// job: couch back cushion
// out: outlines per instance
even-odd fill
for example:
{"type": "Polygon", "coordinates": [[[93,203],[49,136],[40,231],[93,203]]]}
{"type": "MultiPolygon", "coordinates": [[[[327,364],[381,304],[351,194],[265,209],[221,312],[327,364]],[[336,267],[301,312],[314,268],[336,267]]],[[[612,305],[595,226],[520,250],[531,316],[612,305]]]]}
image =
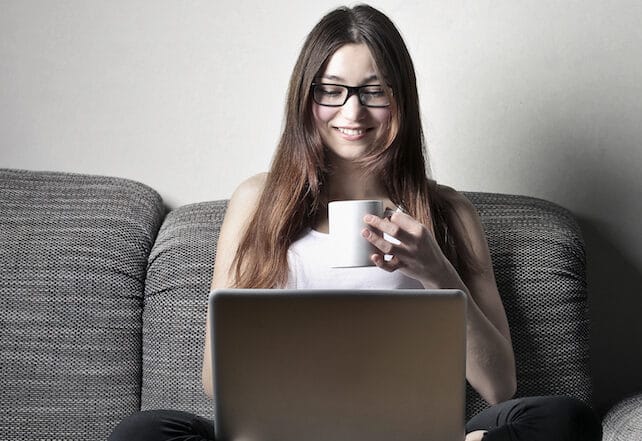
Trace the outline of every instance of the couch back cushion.
{"type": "MultiPolygon", "coordinates": [[[[483,193],[466,193],[479,212],[487,235],[499,290],[508,315],[516,358],[519,396],[551,394],[567,394],[589,402],[591,386],[588,370],[588,322],[584,251],[582,239],[576,222],[568,211],[549,202],[529,197],[483,193]]],[[[206,306],[219,228],[224,214],[225,202],[219,201],[182,207],[170,213],[161,229],[157,242],[151,254],[145,301],[142,408],[172,408],[191,411],[211,418],[212,406],[205,398],[201,390],[200,377],[206,306]]],[[[487,406],[469,386],[467,397],[467,415],[472,416],[487,406]]]]}
{"type": "Polygon", "coordinates": [[[202,357],[208,294],[211,282],[218,235],[227,205],[226,201],[216,201],[183,206],[170,212],[162,225],[150,256],[145,293],[145,305],[143,315],[143,379],[141,397],[141,410],[164,408],[191,411],[211,419],[214,408],[203,392],[201,382],[202,357]]]}
{"type": "Polygon", "coordinates": [[[138,409],[140,402],[141,347],[140,328],[147,258],[165,212],[159,195],[144,185],[122,179],[59,173],[0,170],[0,373],[0,440],[47,439],[72,440],[104,440],[119,420],[138,409]]]}

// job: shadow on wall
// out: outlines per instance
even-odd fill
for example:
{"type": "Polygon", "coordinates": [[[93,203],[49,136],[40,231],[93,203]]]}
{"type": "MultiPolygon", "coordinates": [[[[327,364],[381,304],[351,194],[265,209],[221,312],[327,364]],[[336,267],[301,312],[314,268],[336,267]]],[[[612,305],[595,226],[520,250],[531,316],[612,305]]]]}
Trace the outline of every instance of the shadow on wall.
{"type": "Polygon", "coordinates": [[[589,301],[591,321],[591,342],[592,372],[594,391],[594,401],[598,412],[603,415],[613,405],[625,397],[642,391],[642,348],[639,341],[642,336],[642,275],[640,270],[600,232],[605,230],[596,221],[579,217],[578,221],[582,229],[586,245],[589,301]]]}

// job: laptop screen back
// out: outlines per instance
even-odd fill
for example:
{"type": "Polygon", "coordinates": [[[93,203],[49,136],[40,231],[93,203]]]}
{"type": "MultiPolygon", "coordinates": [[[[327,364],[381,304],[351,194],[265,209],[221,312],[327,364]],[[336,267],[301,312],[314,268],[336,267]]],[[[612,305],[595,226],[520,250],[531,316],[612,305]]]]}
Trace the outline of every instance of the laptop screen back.
{"type": "Polygon", "coordinates": [[[465,295],[459,290],[241,290],[214,290],[210,295],[210,314],[217,441],[391,441],[464,440],[465,379],[465,295]]]}

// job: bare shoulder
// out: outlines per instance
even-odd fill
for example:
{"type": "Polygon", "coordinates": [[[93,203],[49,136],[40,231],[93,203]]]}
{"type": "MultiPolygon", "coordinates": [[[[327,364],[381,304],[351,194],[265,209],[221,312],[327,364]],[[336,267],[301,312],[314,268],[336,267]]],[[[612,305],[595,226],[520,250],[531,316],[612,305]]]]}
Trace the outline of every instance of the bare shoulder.
{"type": "Polygon", "coordinates": [[[483,226],[477,210],[470,200],[462,193],[450,187],[442,185],[437,185],[437,190],[448,209],[445,214],[449,226],[452,230],[458,242],[467,244],[472,257],[476,260],[477,266],[484,268],[490,268],[491,264],[487,242],[483,226]]]}
{"type": "Polygon", "coordinates": [[[258,205],[267,179],[267,173],[261,173],[248,178],[239,184],[233,193],[229,201],[226,214],[226,217],[234,217],[235,222],[241,219],[250,217],[258,205]]]}
{"type": "Polygon", "coordinates": [[[232,195],[228,204],[225,218],[222,229],[224,234],[234,229],[236,236],[240,235],[252,217],[258,205],[264,189],[268,173],[263,173],[252,176],[241,182],[232,195]]]}
{"type": "Polygon", "coordinates": [[[248,204],[257,203],[263,191],[269,173],[261,173],[250,177],[240,183],[234,192],[230,200],[230,203],[245,205],[248,204]]]}
{"type": "Polygon", "coordinates": [[[470,221],[478,219],[477,211],[475,207],[465,195],[449,186],[437,184],[436,189],[442,199],[451,207],[452,207],[453,213],[459,217],[461,221],[465,221],[467,219],[470,221]]]}
{"type": "Polygon", "coordinates": [[[236,189],[230,199],[219,234],[212,285],[212,288],[230,286],[231,280],[232,264],[236,251],[257,208],[263,192],[268,174],[262,173],[251,177],[242,182],[236,189]]]}

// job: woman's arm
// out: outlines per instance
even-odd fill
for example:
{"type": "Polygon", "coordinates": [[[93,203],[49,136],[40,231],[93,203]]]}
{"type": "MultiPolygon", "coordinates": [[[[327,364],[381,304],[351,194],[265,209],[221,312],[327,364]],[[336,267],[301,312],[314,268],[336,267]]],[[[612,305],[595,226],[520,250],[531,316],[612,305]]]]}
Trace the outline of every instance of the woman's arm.
{"type": "Polygon", "coordinates": [[[516,380],[515,363],[509,327],[505,311],[498,291],[486,238],[477,211],[469,200],[459,193],[451,189],[447,189],[457,219],[449,222],[457,239],[468,240],[472,256],[477,268],[471,270],[461,269],[459,275],[463,290],[469,294],[468,311],[467,353],[467,377],[472,386],[491,404],[503,401],[512,397],[516,389],[516,380]]]}
{"type": "MultiPolygon", "coordinates": [[[[267,174],[263,173],[250,178],[240,184],[230,199],[220,231],[215,260],[211,289],[229,287],[233,281],[232,265],[238,246],[257,207],[265,182],[267,174]]],[[[203,356],[202,375],[202,382],[205,393],[211,398],[213,397],[209,326],[209,309],[206,317],[206,329],[203,356]]]]}
{"type": "Polygon", "coordinates": [[[511,398],[516,388],[514,357],[506,315],[497,289],[486,239],[476,210],[462,194],[445,187],[439,188],[453,210],[448,214],[449,220],[448,224],[456,241],[469,241],[476,270],[464,270],[459,274],[443,254],[429,229],[408,215],[401,213],[394,213],[389,220],[371,216],[365,219],[367,224],[398,239],[401,243],[396,245],[384,240],[381,235],[364,230],[363,235],[382,252],[372,256],[373,262],[378,266],[388,271],[400,270],[405,274],[418,280],[427,288],[460,288],[468,297],[466,378],[487,402],[493,404],[511,398]],[[393,258],[389,262],[383,259],[383,254],[393,254],[393,258]]]}

